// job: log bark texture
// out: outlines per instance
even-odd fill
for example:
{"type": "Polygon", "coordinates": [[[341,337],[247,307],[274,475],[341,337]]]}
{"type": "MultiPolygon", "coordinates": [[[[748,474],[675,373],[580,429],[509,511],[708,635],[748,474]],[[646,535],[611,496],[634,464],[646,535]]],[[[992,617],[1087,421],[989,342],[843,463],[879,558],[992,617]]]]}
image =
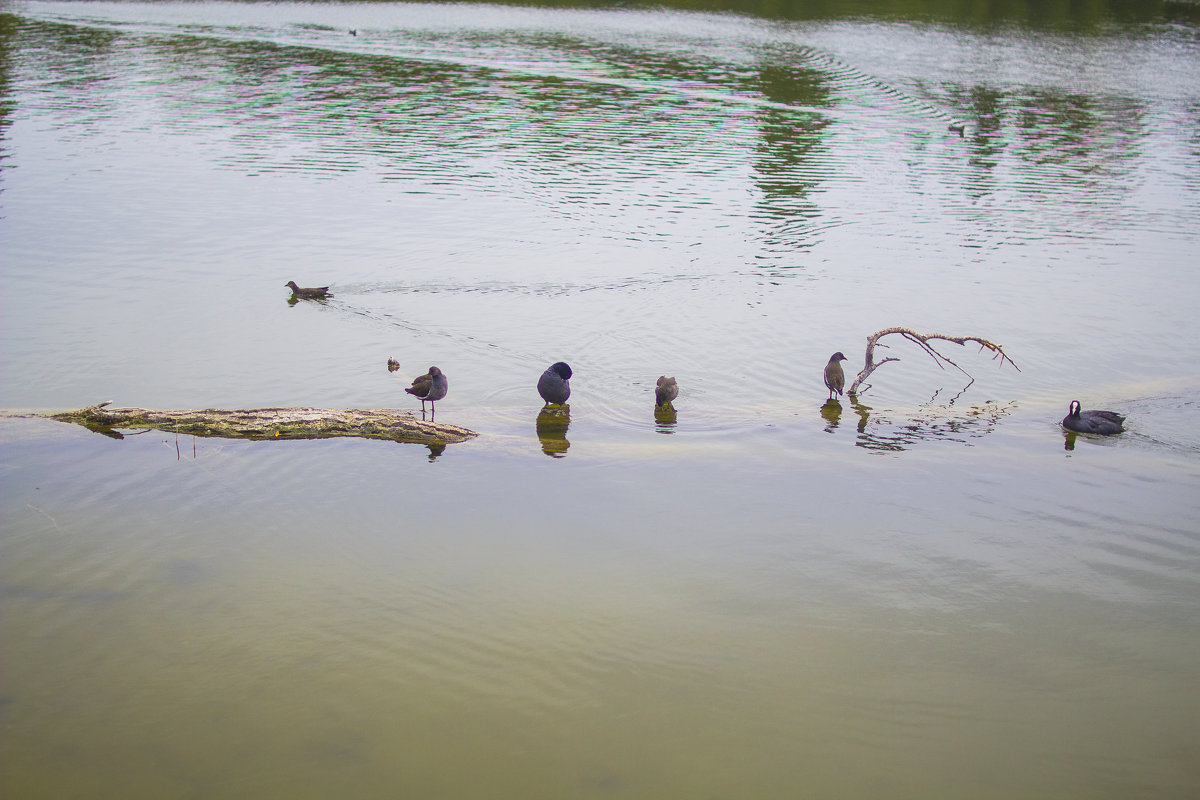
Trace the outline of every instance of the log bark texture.
{"type": "Polygon", "coordinates": [[[108,435],[116,429],[148,429],[187,434],[194,436],[259,440],[355,437],[432,445],[458,443],[477,436],[476,432],[457,426],[419,420],[411,412],[392,409],[353,409],[271,408],[239,410],[208,409],[196,410],[154,410],[138,408],[107,408],[109,401],[78,410],[43,415],[54,420],[76,423],[108,435]]]}

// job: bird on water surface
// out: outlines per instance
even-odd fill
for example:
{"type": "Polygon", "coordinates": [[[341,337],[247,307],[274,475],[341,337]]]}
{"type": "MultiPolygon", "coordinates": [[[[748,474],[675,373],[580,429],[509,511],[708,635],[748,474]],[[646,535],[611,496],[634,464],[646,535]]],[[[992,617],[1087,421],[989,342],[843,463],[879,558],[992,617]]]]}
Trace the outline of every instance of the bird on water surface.
{"type": "Polygon", "coordinates": [[[1066,429],[1075,432],[1108,435],[1124,432],[1123,422],[1126,418],[1122,415],[1111,411],[1097,410],[1081,411],[1081,404],[1077,401],[1071,401],[1069,408],[1069,413],[1062,421],[1062,426],[1066,429]]]}
{"type": "Polygon", "coordinates": [[[570,395],[570,386],[569,381],[573,373],[570,367],[564,362],[556,362],[544,371],[537,383],[537,390],[547,406],[552,403],[561,405],[566,403],[570,395]]]}
{"type": "Polygon", "coordinates": [[[663,407],[671,404],[674,399],[678,396],[678,387],[676,379],[673,377],[659,376],[655,390],[656,406],[663,407]]]}
{"type": "Polygon", "coordinates": [[[299,287],[293,280],[284,285],[291,289],[294,296],[304,299],[322,299],[333,296],[328,292],[329,286],[309,288],[299,287]]]}
{"type": "Polygon", "coordinates": [[[448,391],[448,380],[441,370],[435,366],[430,366],[429,372],[414,379],[410,387],[405,388],[406,392],[418,397],[422,403],[422,410],[424,414],[424,405],[426,401],[430,402],[432,412],[435,413],[435,401],[443,399],[448,391]]]}
{"type": "Polygon", "coordinates": [[[830,393],[829,398],[830,400],[834,399],[835,394],[840,396],[843,392],[845,379],[844,372],[839,362],[847,359],[840,351],[833,353],[824,369],[824,381],[830,393]]]}

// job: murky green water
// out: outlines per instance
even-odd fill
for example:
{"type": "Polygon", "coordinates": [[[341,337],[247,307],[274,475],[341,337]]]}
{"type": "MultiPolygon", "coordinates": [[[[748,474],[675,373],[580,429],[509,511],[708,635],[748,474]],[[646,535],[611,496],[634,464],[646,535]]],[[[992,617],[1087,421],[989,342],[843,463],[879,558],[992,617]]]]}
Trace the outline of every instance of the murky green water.
{"type": "Polygon", "coordinates": [[[1187,4],[970,11],[852,2],[780,11],[729,5],[737,13],[420,4],[10,3],[0,7],[0,408],[66,408],[100,402],[170,408],[284,405],[417,408],[400,387],[435,363],[451,378],[437,417],[482,433],[444,451],[367,441],[244,443],[144,433],[117,440],[46,420],[0,419],[0,789],[6,797],[1035,797],[1193,797],[1199,789],[1200,495],[1195,256],[1200,240],[1200,42],[1187,4]],[[975,381],[897,341],[861,402],[825,409],[821,367],[835,349],[860,363],[865,335],[891,325],[986,337],[1003,344],[1021,371],[951,345],[945,350],[975,381]],[[1128,413],[1131,431],[1112,441],[1066,438],[1057,424],[1071,399],[1128,413]],[[532,385],[558,359],[575,368],[569,425],[547,425],[532,385]],[[334,286],[330,302],[287,304],[286,280],[334,286]],[[657,375],[679,378],[675,418],[651,412],[657,375]]]}

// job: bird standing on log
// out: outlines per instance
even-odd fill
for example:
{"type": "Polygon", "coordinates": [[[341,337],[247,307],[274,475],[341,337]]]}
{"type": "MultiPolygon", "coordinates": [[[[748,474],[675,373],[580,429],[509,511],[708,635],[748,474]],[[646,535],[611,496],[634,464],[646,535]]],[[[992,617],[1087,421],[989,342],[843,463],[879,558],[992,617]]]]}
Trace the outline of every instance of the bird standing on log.
{"type": "Polygon", "coordinates": [[[406,388],[405,391],[419,398],[422,403],[422,414],[425,410],[425,402],[431,402],[431,413],[435,413],[435,401],[443,399],[448,391],[448,379],[437,366],[430,366],[428,373],[414,379],[411,386],[406,388]]]}

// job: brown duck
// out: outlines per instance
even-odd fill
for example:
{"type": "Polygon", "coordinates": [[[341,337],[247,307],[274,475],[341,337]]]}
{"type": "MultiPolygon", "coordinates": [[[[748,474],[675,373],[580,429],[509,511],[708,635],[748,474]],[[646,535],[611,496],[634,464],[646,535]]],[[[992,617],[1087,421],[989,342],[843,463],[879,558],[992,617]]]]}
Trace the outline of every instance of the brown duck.
{"type": "Polygon", "coordinates": [[[293,280],[284,285],[291,289],[294,296],[303,299],[323,299],[334,296],[328,292],[329,286],[309,288],[299,287],[293,280]]]}
{"type": "Polygon", "coordinates": [[[675,377],[660,376],[657,382],[655,391],[656,401],[656,406],[663,407],[672,405],[672,401],[677,398],[679,389],[675,377]]]}
{"type": "Polygon", "coordinates": [[[835,394],[840,396],[843,392],[845,379],[844,372],[839,362],[848,359],[839,351],[832,355],[824,369],[824,381],[830,393],[828,398],[831,400],[835,398],[835,394]]]}

